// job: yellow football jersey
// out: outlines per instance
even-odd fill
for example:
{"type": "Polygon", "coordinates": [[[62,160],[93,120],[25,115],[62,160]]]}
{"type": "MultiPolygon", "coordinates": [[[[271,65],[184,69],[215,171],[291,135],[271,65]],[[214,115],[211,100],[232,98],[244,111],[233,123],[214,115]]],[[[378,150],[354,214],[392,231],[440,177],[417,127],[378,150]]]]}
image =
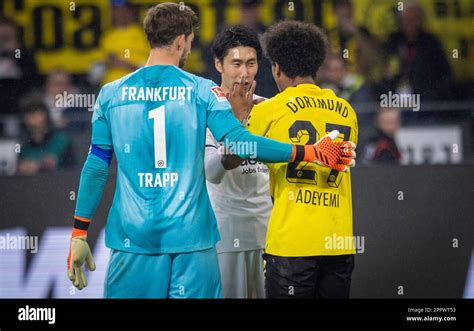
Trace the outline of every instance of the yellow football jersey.
{"type": "MultiPolygon", "coordinates": [[[[300,162],[298,163],[279,163],[267,164],[270,171],[270,193],[275,201],[269,223],[266,241],[266,253],[279,256],[309,256],[355,254],[352,224],[352,201],[350,173],[339,172],[313,163],[300,162]]],[[[356,114],[348,102],[338,97],[330,89],[322,89],[312,84],[301,84],[295,87],[290,87],[273,97],[255,106],[252,110],[247,126],[249,132],[284,142],[303,145],[313,144],[330,131],[337,129],[340,133],[338,140],[349,140],[357,144],[358,130],[356,114]]]]}

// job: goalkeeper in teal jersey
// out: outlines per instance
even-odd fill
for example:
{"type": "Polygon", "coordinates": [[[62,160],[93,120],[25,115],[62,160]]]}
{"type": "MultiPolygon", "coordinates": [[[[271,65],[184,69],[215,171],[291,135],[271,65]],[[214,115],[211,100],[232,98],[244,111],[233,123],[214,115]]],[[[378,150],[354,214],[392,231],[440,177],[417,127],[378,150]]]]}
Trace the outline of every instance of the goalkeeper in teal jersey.
{"type": "MultiPolygon", "coordinates": [[[[248,107],[252,92],[233,94],[230,98],[232,107],[219,87],[211,81],[190,74],[180,69],[190,52],[191,44],[198,21],[194,12],[188,7],[172,3],[162,3],[151,8],[145,17],[144,28],[151,46],[150,56],[146,66],[103,87],[96,102],[92,122],[92,143],[90,152],[82,170],[68,261],[68,276],[75,286],[81,289],[87,286],[83,263],[92,271],[95,267],[87,241],[87,231],[103,192],[112,155],[116,155],[118,167],[115,194],[106,225],[106,245],[112,250],[104,286],[104,296],[110,298],[221,298],[220,274],[215,246],[219,238],[215,217],[210,204],[205,184],[204,163],[206,127],[210,129],[216,140],[228,143],[242,142],[257,145],[257,160],[269,162],[286,162],[296,160],[316,161],[317,146],[298,147],[251,135],[234,116],[232,110],[248,107]]],[[[250,158],[250,154],[238,153],[239,157],[250,158]]],[[[244,91],[240,85],[235,91],[244,91]]]]}

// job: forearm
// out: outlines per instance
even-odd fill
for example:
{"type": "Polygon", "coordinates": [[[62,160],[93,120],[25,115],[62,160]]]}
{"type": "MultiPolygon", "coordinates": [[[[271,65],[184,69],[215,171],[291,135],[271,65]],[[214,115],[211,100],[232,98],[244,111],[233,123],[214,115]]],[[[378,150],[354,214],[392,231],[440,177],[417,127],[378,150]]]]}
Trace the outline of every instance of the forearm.
{"type": "Polygon", "coordinates": [[[107,180],[111,154],[110,150],[97,150],[97,146],[93,145],[91,151],[86,160],[81,175],[73,227],[71,236],[69,253],[67,261],[68,276],[75,286],[80,290],[87,286],[87,279],[81,266],[85,263],[90,271],[94,271],[96,267],[92,255],[89,245],[87,243],[87,233],[91,220],[100,201],[107,180]]]}
{"type": "MultiPolygon", "coordinates": [[[[245,159],[253,159],[268,163],[301,162],[315,162],[339,171],[346,171],[355,165],[355,151],[354,153],[355,144],[351,142],[333,142],[340,135],[339,131],[333,130],[313,144],[305,145],[295,145],[280,142],[260,136],[253,135],[242,126],[235,118],[230,110],[224,109],[222,110],[209,112],[207,116],[207,124],[209,129],[216,140],[224,143],[224,146],[233,154],[245,159]]],[[[262,126],[260,130],[256,129],[256,132],[263,134],[268,131],[262,126]]]]}
{"type": "Polygon", "coordinates": [[[244,160],[238,156],[236,155],[230,154],[229,154],[222,155],[221,160],[221,162],[222,164],[226,170],[231,170],[236,168],[240,165],[241,165],[244,160]]]}
{"type": "Polygon", "coordinates": [[[227,149],[233,154],[245,159],[255,159],[259,161],[271,163],[302,161],[315,161],[315,151],[313,145],[299,146],[280,142],[260,136],[253,135],[248,131],[239,123],[230,110],[222,111],[214,111],[208,115],[207,125],[216,140],[223,142],[227,149]]]}
{"type": "Polygon", "coordinates": [[[108,169],[108,164],[101,158],[93,154],[89,154],[82,170],[81,174],[79,187],[76,208],[74,216],[77,224],[73,227],[78,230],[87,231],[88,224],[92,218],[100,202],[108,177],[109,170],[108,169]]]}
{"type": "Polygon", "coordinates": [[[280,142],[260,136],[254,135],[241,126],[235,127],[231,130],[223,137],[222,141],[232,154],[234,154],[244,159],[255,159],[259,161],[272,163],[283,162],[287,162],[291,161],[293,150],[293,145],[280,142]]]}
{"type": "Polygon", "coordinates": [[[226,170],[223,165],[221,161],[221,155],[217,152],[217,148],[213,146],[214,147],[206,147],[205,160],[205,169],[206,179],[210,182],[214,184],[219,184],[224,176],[226,170]]]}

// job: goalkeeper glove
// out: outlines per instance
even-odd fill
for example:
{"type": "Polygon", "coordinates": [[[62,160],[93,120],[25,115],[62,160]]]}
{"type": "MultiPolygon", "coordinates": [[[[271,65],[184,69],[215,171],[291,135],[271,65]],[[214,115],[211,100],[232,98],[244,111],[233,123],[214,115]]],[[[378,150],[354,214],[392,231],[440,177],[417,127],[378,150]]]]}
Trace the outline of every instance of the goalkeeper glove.
{"type": "Polygon", "coordinates": [[[356,145],[350,141],[334,142],[333,140],[337,138],[340,131],[334,130],[324,136],[317,142],[313,145],[296,145],[296,150],[292,159],[293,162],[298,162],[303,161],[314,162],[318,164],[326,166],[339,171],[348,171],[350,167],[355,167],[355,159],[356,155],[355,150],[356,145]]]}
{"type": "Polygon", "coordinates": [[[90,271],[94,271],[96,268],[90,248],[87,242],[87,230],[83,230],[84,226],[82,223],[88,223],[91,221],[85,222],[81,219],[75,218],[75,225],[72,232],[72,237],[70,243],[70,249],[68,259],[68,277],[73,282],[74,286],[81,290],[87,286],[87,281],[83,267],[85,262],[90,271]]]}

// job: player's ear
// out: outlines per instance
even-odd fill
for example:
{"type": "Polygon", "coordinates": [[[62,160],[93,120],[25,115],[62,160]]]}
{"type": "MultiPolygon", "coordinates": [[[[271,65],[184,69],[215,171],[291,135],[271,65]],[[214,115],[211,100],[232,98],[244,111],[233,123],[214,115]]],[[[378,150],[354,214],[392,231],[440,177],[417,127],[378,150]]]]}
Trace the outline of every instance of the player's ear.
{"type": "Polygon", "coordinates": [[[180,50],[185,49],[186,43],[186,38],[184,34],[180,34],[182,35],[177,36],[175,40],[177,50],[180,50]]]}
{"type": "Polygon", "coordinates": [[[222,73],[223,70],[221,61],[217,58],[215,58],[214,61],[215,66],[216,70],[220,73],[222,73]]]}
{"type": "Polygon", "coordinates": [[[272,71],[273,75],[279,78],[281,75],[281,69],[279,64],[277,63],[273,63],[272,66],[272,71]]]}

